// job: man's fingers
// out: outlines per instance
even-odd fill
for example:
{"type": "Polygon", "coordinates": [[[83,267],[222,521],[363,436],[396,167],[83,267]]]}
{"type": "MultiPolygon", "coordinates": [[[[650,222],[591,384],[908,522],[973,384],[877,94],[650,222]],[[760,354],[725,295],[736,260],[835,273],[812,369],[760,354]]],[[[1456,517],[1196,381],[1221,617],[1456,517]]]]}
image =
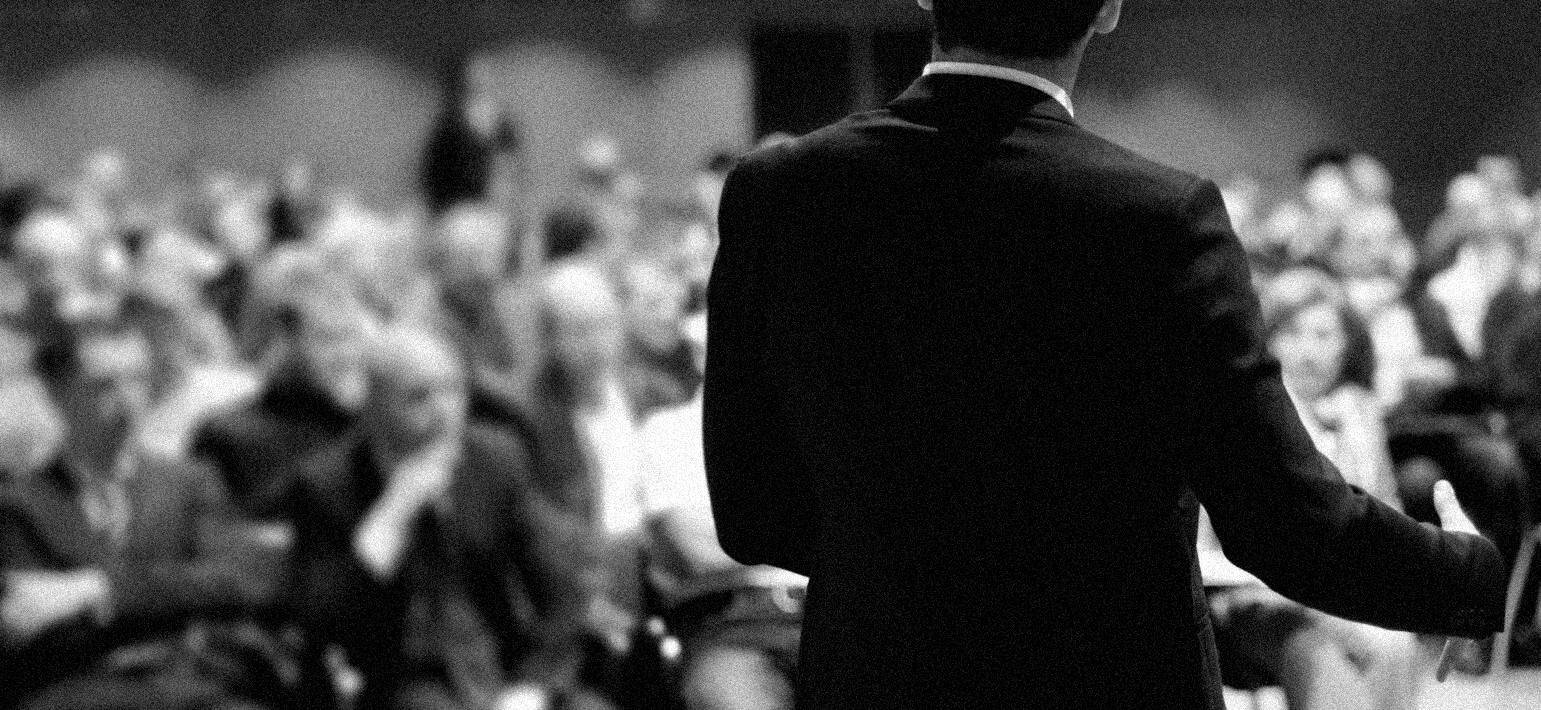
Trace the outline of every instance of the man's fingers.
{"type": "Polygon", "coordinates": [[[1468,533],[1475,535],[1481,534],[1461,507],[1451,484],[1447,481],[1441,480],[1434,485],[1434,505],[1442,527],[1447,531],[1468,533]]]}

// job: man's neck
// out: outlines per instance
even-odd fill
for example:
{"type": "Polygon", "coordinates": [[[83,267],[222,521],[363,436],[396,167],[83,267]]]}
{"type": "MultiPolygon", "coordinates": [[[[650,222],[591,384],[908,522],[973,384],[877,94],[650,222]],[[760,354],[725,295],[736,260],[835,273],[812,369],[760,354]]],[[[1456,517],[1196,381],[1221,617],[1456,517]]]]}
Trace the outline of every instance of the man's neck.
{"type": "Polygon", "coordinates": [[[932,61],[944,62],[962,62],[991,65],[1028,72],[1043,78],[1064,89],[1066,93],[1073,93],[1085,47],[1083,42],[1064,57],[1052,59],[1032,59],[1008,58],[964,47],[956,47],[946,50],[933,46],[932,61]]]}

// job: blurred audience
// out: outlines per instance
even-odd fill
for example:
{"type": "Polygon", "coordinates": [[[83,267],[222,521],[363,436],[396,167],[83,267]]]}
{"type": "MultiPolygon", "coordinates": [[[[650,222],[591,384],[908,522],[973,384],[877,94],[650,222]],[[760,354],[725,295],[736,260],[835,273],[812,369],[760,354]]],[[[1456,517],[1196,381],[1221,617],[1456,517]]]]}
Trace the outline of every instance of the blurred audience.
{"type": "MultiPolygon", "coordinates": [[[[717,245],[715,212],[735,151],[713,150],[673,192],[642,180],[615,139],[596,134],[573,157],[571,174],[536,175],[487,61],[459,61],[422,155],[419,201],[379,208],[317,179],[325,167],[294,156],[269,178],[199,167],[158,197],[139,190],[130,158],[110,147],[87,155],[67,181],[0,184],[0,663],[27,682],[0,682],[0,708],[76,707],[115,694],[123,707],[512,708],[790,708],[805,579],[733,563],[717,544],[700,460],[699,415],[708,280],[717,245]]],[[[1517,161],[1491,155],[1451,182],[1442,214],[1420,235],[1400,218],[1392,170],[1369,154],[1334,147],[1312,153],[1286,193],[1238,175],[1222,191],[1259,286],[1270,343],[1312,438],[1354,484],[1431,522],[1433,482],[1451,479],[1480,527],[1512,556],[1541,503],[1541,191],[1530,197],[1517,161]]],[[[1210,538],[1202,554],[1229,681],[1283,684],[1293,707],[1413,707],[1421,648],[1413,639],[1317,614],[1278,597],[1226,564],[1210,538]]]]}
{"type": "MultiPolygon", "coordinates": [[[[689,401],[653,412],[641,427],[653,579],[662,598],[670,628],[684,640],[680,692],[686,710],[791,710],[800,639],[802,603],[806,595],[807,578],[768,566],[746,567],[732,560],[718,544],[707,487],[702,441],[702,397],[699,389],[689,401]]],[[[698,365],[705,363],[705,320],[690,321],[687,342],[698,365]]]]}
{"type": "MultiPolygon", "coordinates": [[[[1293,710],[1352,708],[1387,710],[1417,708],[1419,650],[1413,635],[1351,622],[1309,609],[1267,589],[1261,582],[1227,561],[1206,516],[1201,530],[1200,557],[1227,684],[1246,687],[1278,683],[1293,710]]],[[[1371,389],[1374,363],[1366,331],[1339,284],[1325,273],[1297,267],[1273,277],[1262,290],[1265,335],[1271,352],[1280,360],[1285,383],[1314,442],[1352,484],[1394,506],[1400,507],[1381,415],[1371,389]]]]}
{"type": "Polygon", "coordinates": [[[282,549],[272,547],[235,513],[216,474],[204,468],[150,456],[135,447],[134,431],[148,402],[151,361],[147,344],[134,334],[92,334],[40,352],[40,371],[63,414],[63,435],[48,464],[16,471],[0,500],[0,634],[6,681],[0,688],[0,708],[247,708],[292,706],[293,670],[262,620],[276,606],[282,549]]]}

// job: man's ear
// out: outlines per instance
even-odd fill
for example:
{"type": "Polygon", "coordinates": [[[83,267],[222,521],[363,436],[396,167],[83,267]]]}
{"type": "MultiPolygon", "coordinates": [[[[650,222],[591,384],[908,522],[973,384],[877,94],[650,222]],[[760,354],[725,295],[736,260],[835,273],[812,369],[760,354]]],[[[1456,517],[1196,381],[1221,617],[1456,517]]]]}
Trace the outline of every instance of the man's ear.
{"type": "MultiPolygon", "coordinates": [[[[1120,19],[1123,0],[1106,0],[1094,23],[1093,28],[1094,33],[1104,35],[1112,33],[1118,26],[1120,19]]],[[[928,4],[930,0],[922,0],[928,4]]]]}
{"type": "Polygon", "coordinates": [[[924,10],[928,12],[933,11],[933,0],[917,0],[918,5],[924,10]]]}

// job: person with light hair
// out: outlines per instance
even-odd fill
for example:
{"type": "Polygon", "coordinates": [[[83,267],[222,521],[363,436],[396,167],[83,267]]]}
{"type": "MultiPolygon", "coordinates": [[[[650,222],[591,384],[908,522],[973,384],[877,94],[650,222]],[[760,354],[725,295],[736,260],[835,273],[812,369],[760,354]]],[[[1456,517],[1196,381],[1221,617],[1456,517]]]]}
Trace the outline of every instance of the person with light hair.
{"type": "MultiPolygon", "coordinates": [[[[381,488],[352,528],[352,565],[363,567],[382,588],[375,610],[395,614],[376,627],[400,630],[376,636],[381,644],[397,643],[398,660],[376,656],[363,671],[370,697],[390,696],[387,707],[411,710],[454,707],[507,709],[552,707],[605,708],[606,703],[581,684],[591,551],[587,527],[550,499],[538,483],[527,441],[467,418],[467,372],[455,346],[439,332],[411,324],[387,324],[370,344],[371,391],[362,440],[353,458],[351,480],[363,490],[377,477],[381,488]]],[[[350,647],[352,655],[372,652],[350,647]]],[[[339,482],[350,480],[344,467],[339,482]]]]}

